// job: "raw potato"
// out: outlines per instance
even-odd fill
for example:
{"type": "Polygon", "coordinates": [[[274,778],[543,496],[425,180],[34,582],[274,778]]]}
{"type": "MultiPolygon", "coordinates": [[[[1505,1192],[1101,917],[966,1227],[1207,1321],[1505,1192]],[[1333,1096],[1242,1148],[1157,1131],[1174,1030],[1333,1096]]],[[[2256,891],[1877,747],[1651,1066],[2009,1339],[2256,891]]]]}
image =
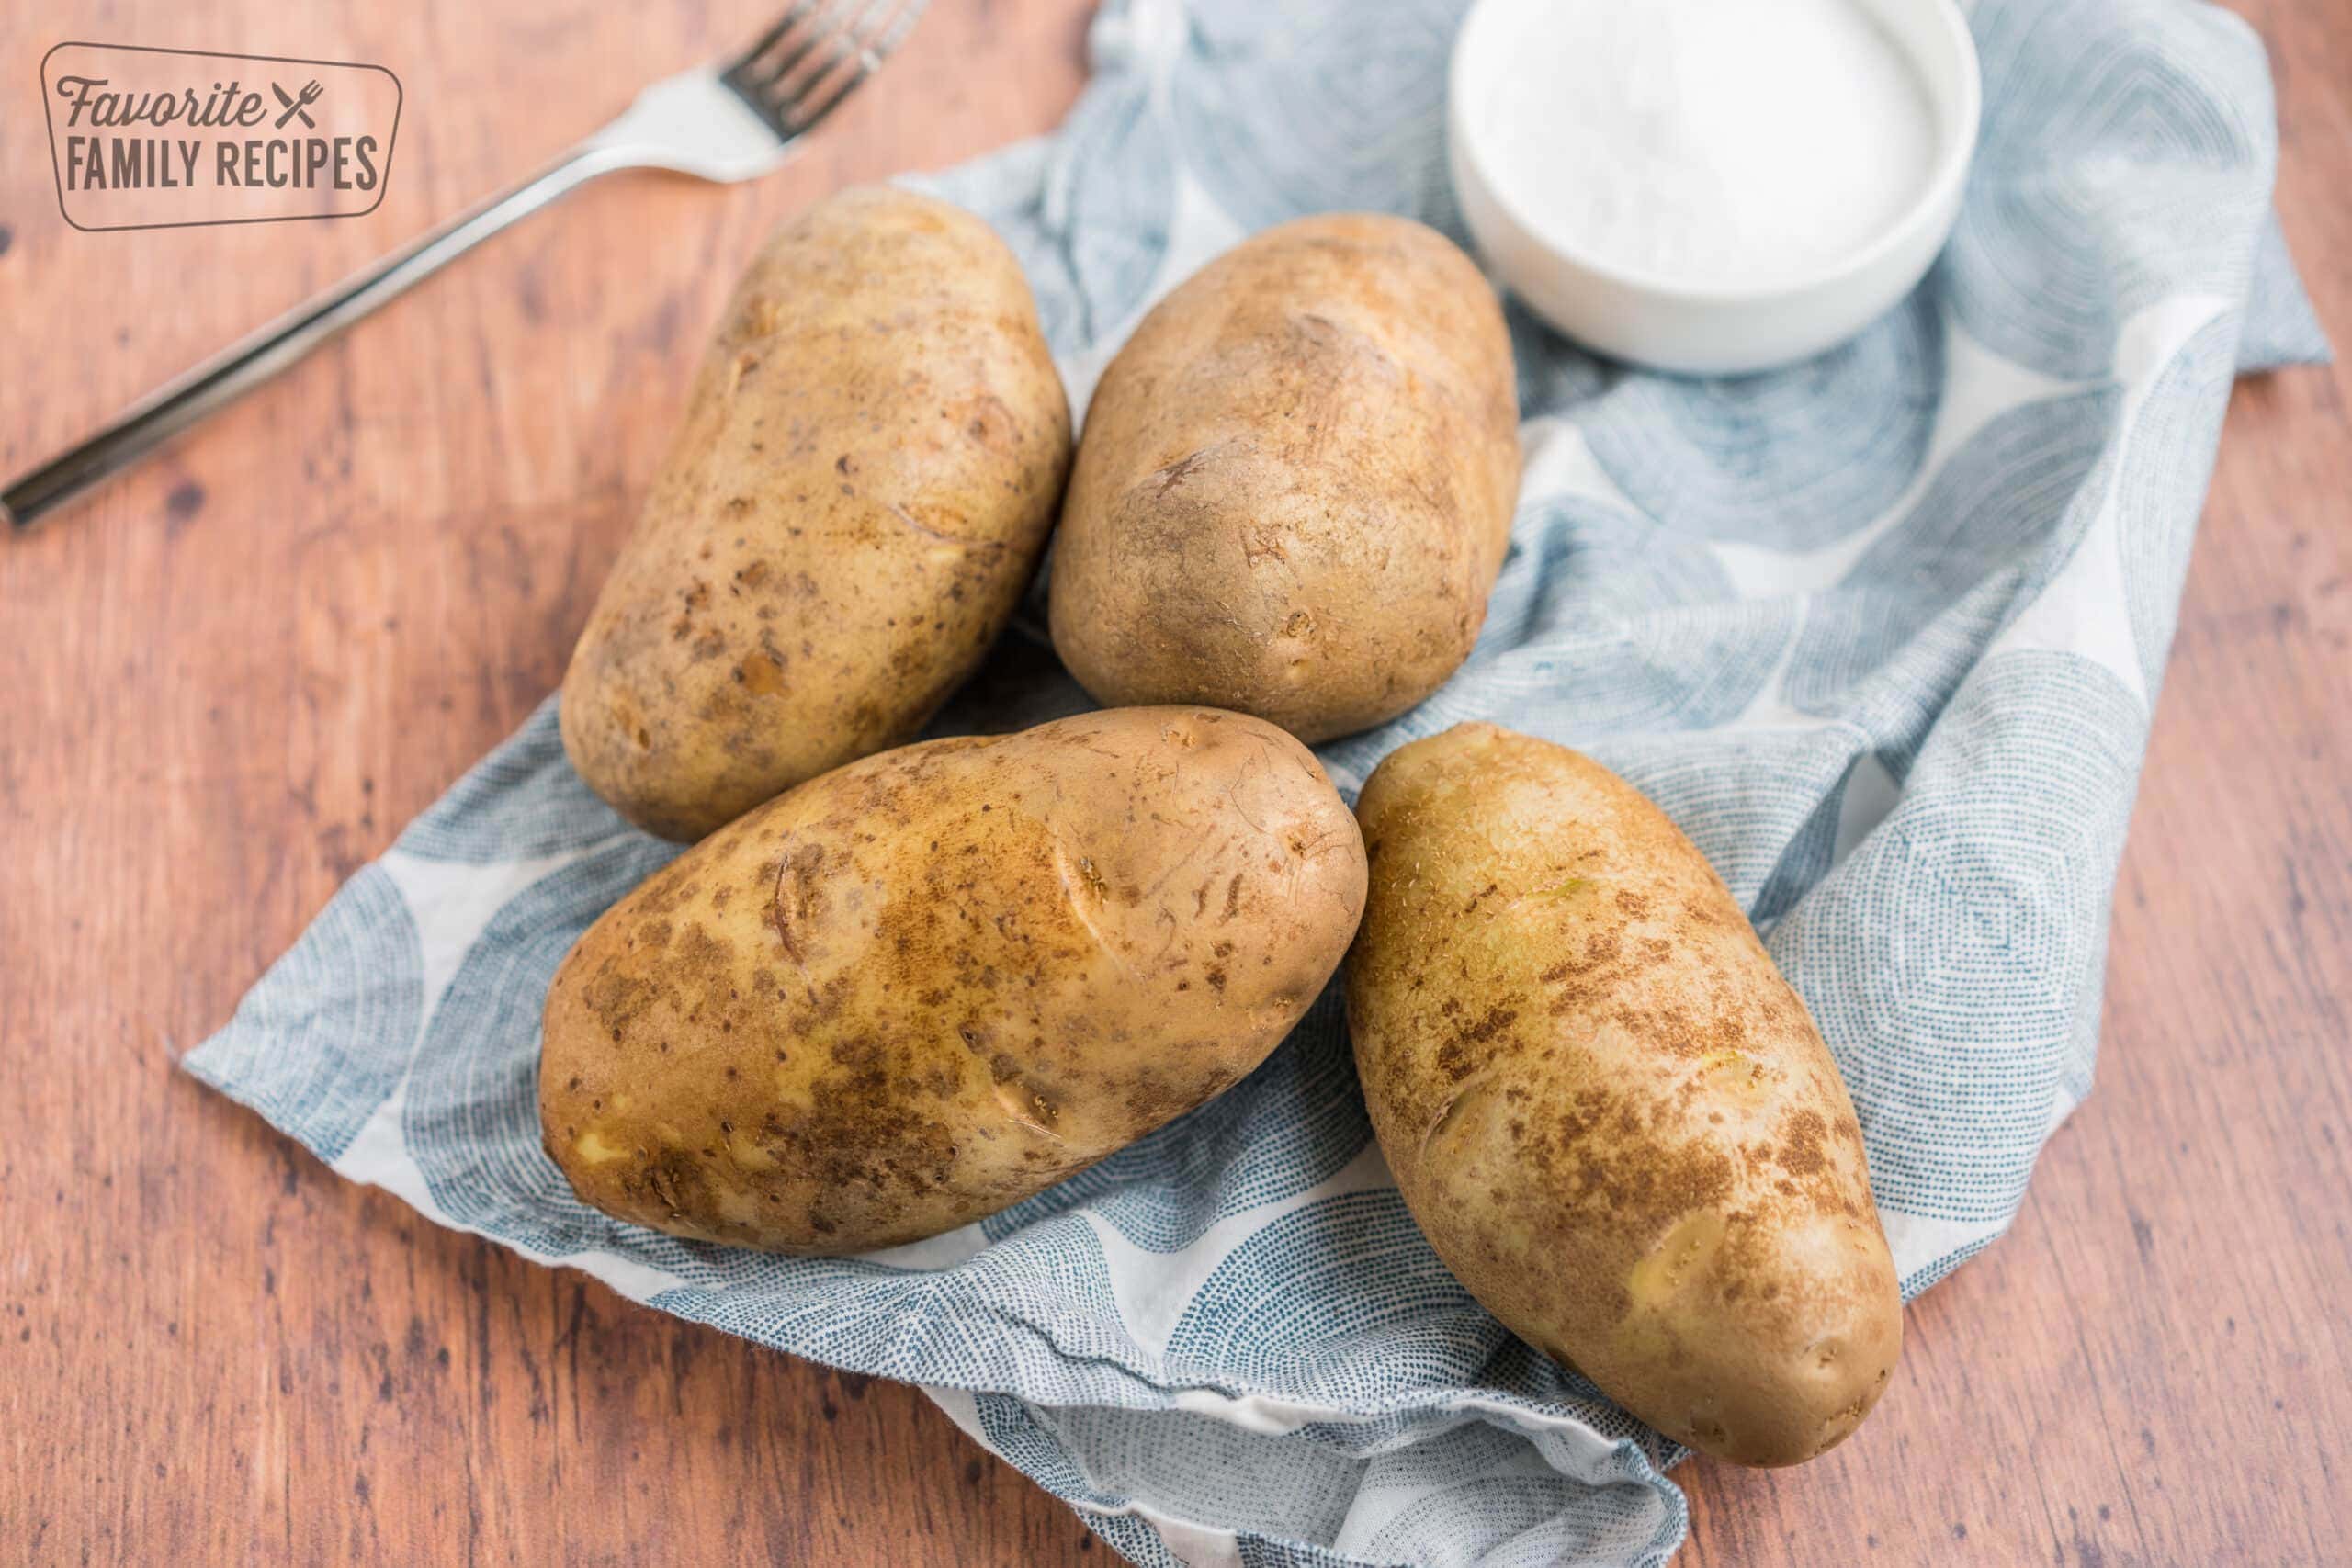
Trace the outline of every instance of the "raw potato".
{"type": "Polygon", "coordinates": [[[1472,261],[1436,231],[1397,217],[1343,213],[1303,219],[1263,232],[1212,262],[1154,308],[1103,374],[1090,408],[1055,549],[1050,610],[1054,645],[1080,683],[1103,703],[1201,702],[1256,714],[1312,743],[1364,728],[1403,713],[1442,684],[1471,651],[1508,544],[1520,467],[1511,346],[1496,296],[1472,261]]]}
{"type": "Polygon", "coordinates": [[[1090,713],[1003,738],[937,739],[863,760],[800,786],[703,841],[613,908],[579,942],[556,975],[546,1006],[539,1096],[545,1146],[585,1201],[616,1216],[684,1236],[801,1253],[850,1254],[950,1231],[1036,1192],[1207,1100],[1252,1070],[1291,1030],[1342,957],[1363,907],[1366,874],[1357,826],[1309,751],[1272,726],[1227,712],[1164,708],[1090,713]]]}
{"type": "Polygon", "coordinates": [[[1358,806],[1373,867],[1367,913],[1349,965],[1349,1023],[1373,1122],[1406,1202],[1452,1271],[1509,1327],[1675,1439],[1735,1462],[1778,1466],[1815,1457],[1853,1431],[1884,1389],[1900,1346],[1897,1278],[1875,1213],[1852,1105],[1817,1030],[1707,861],[1657,807],[1615,774],[1575,751],[1476,723],[1399,749],[1373,773],[1358,806]]]}
{"type": "Polygon", "coordinates": [[[983,221],[945,203],[892,187],[839,194],[775,232],[741,282],[700,370],[681,432],[583,632],[564,684],[560,716],[566,751],[589,786],[636,824],[666,837],[692,840],[802,780],[910,738],[972,670],[1008,620],[1044,548],[1070,457],[1069,411],[1025,281],[1012,255],[983,221]]]}

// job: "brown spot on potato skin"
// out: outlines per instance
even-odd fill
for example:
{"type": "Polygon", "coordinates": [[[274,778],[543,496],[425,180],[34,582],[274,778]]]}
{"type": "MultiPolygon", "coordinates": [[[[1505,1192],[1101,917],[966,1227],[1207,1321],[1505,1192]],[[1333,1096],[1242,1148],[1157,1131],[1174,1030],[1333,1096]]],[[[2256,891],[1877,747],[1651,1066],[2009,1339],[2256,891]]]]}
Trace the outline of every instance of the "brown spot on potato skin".
{"type": "Polygon", "coordinates": [[[1489,1007],[1476,1022],[1457,1027],[1438,1047],[1436,1061],[1439,1068],[1449,1079],[1457,1080],[1487,1065],[1493,1056],[1488,1049],[1517,1018],[1517,1010],[1498,1003],[1489,1007]]]}
{"type": "Polygon", "coordinates": [[[676,439],[582,633],[566,677],[560,720],[567,753],[587,784],[637,825],[673,839],[695,840],[795,784],[913,735],[978,663],[1010,616],[1037,562],[1057,512],[1072,451],[1068,405],[1018,263],[981,220],[924,196],[871,186],[824,200],[777,230],[752,263],[705,358],[676,439]],[[796,646],[786,626],[825,628],[796,646]]]}
{"type": "Polygon", "coordinates": [[[1014,736],[933,741],[865,759],[787,793],[693,848],[607,912],[568,955],[547,998],[540,1087],[545,1145],[582,1198],[610,1213],[683,1235],[797,1252],[858,1252],[952,1229],[1036,1191],[1237,1082],[1274,1047],[1329,977],[1362,910],[1364,867],[1353,821],[1309,752],[1270,725],[1190,709],[1092,713],[1014,736]],[[1204,884],[1226,889],[1230,919],[1202,929],[1172,918],[1204,884]]]}
{"type": "Polygon", "coordinates": [[[748,654],[737,667],[735,678],[750,695],[756,697],[775,695],[786,690],[782,662],[778,657],[763,649],[748,654]]]}
{"type": "Polygon", "coordinates": [[[1372,854],[1368,908],[1349,964],[1349,1020],[1367,1104],[1400,1191],[1439,1253],[1494,1313],[1529,1342],[1559,1348],[1611,1394],[1676,1438],[1743,1463],[1794,1463],[1850,1433],[1883,1386],[1900,1345],[1900,1308],[1893,1266],[1871,1204],[1859,1125],[1819,1033],[1704,858],[1631,785],[1575,752],[1481,724],[1402,747],[1366,782],[1358,812],[1372,854]]]}
{"type": "Polygon", "coordinates": [[[1328,213],[1272,228],[1216,258],[1150,310],[1102,377],[1090,408],[1056,543],[1049,609],[1054,645],[1080,683],[1106,705],[1199,701],[1266,717],[1311,742],[1370,727],[1419,703],[1467,657],[1507,547],[1520,463],[1510,343],[1498,301],[1473,262],[1435,231],[1397,217],[1328,213]]]}
{"type": "Polygon", "coordinates": [[[1786,1142],[1778,1158],[1781,1166],[1793,1176],[1801,1178],[1817,1175],[1826,1168],[1827,1160],[1823,1145],[1827,1125],[1821,1114],[1809,1107],[1791,1112],[1786,1122],[1786,1142]]]}

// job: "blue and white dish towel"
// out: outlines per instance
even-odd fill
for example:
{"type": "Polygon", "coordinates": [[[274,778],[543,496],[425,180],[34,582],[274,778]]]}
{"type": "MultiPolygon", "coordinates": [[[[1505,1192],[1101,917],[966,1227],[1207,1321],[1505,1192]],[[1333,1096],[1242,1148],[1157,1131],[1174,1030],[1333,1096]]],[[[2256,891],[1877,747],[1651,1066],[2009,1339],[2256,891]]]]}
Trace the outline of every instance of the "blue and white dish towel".
{"type": "MultiPolygon", "coordinates": [[[[1907,1294],[1921,1292],[2009,1224],[2042,1142],[2090,1089],[2112,882],[2233,376],[2326,354],[2268,213],[2277,141],[2267,61],[2246,26],[2189,0],[1980,0],[1972,12],[1987,95],[1975,174],[1953,243],[1928,282],[1854,344],[1794,369],[1732,380],[1674,380],[1601,363],[1513,312],[1527,462],[1513,544],[1472,660],[1421,708],[1320,752],[1348,795],[1389,750],[1466,718],[1490,718],[1591,751],[1657,800],[1713,861],[1817,1017],[1860,1111],[1876,1195],[1907,1294]]],[[[558,959],[600,911],[676,852],[624,826],[565,764],[551,702],[349,883],[187,1069],[258,1111],[348,1178],[387,1187],[432,1219],[591,1273],[633,1299],[833,1366],[922,1383],[967,1431],[1066,1501],[1112,1545],[1140,1564],[1652,1564],[1671,1555],[1687,1529],[1672,1446],[1504,1332],[1441,1267],[1398,1201],[1360,1104],[1335,991],[1242,1086],[1092,1169],[967,1231],[859,1260],[796,1260],[673,1240],[586,1210],[540,1149],[534,1091],[540,1004],[558,959]]],[[[1150,300],[1244,234],[1302,212],[1347,207],[1409,212],[1461,234],[1442,171],[1442,70],[1463,0],[1111,0],[1091,32],[1095,78],[1061,132],[920,183],[990,218],[1025,262],[1076,404],[1150,300]]],[[[1022,627],[935,730],[1007,729],[1089,705],[1038,646],[1034,602],[1022,627]]]]}

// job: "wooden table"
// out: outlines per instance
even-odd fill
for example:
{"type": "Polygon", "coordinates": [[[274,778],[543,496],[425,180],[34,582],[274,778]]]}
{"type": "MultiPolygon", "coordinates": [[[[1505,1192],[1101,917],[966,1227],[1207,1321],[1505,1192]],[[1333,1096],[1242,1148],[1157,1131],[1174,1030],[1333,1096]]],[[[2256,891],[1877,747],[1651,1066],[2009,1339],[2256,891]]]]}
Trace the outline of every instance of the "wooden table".
{"type": "MultiPolygon", "coordinates": [[[[1080,87],[1086,0],[940,0],[903,56],[787,174],[729,193],[644,177],[594,188],[510,235],[36,536],[0,544],[0,1555],[33,1562],[1101,1562],[1108,1557],[1061,1505],[986,1456],[910,1389],[834,1373],[632,1305],[577,1275],[537,1268],[337,1179],[258,1120],[172,1070],[340,885],[554,686],[736,267],[774,219],[846,181],[945,163],[1055,123],[1080,87]]],[[[2117,899],[2099,1089],[2050,1145],[2014,1233],[1913,1309],[1904,1369],[1874,1421],[1823,1462],[1779,1475],[1687,1465],[1694,1528],[1684,1562],[2309,1563],[2336,1560],[2352,1467],[2352,375],[2339,367],[2251,380],[2234,397],[2117,899]]],[[[45,455],[181,366],[548,155],[637,85],[756,29],[760,0],[642,5],[221,1],[201,23],[174,0],[75,0],[0,15],[0,469],[45,455]],[[388,199],[351,222],[85,235],[59,220],[33,83],[42,51],[69,37],[387,62],[409,95],[388,199]]],[[[2338,344],[2352,341],[2352,6],[2258,0],[2279,84],[2286,226],[2338,344]]]]}

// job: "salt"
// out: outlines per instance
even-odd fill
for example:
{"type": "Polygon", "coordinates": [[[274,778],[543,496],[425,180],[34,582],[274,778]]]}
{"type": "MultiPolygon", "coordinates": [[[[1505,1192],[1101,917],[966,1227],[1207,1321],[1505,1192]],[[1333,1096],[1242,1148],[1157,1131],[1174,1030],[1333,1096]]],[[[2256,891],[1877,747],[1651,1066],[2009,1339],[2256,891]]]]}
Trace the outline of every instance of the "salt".
{"type": "Polygon", "coordinates": [[[1909,62],[1857,0],[1556,0],[1517,7],[1514,56],[1521,63],[1477,110],[1494,176],[1503,197],[1551,243],[1599,263],[1684,287],[1769,287],[1815,276],[1888,229],[1920,191],[1937,152],[1937,130],[1925,88],[1909,62]]]}

